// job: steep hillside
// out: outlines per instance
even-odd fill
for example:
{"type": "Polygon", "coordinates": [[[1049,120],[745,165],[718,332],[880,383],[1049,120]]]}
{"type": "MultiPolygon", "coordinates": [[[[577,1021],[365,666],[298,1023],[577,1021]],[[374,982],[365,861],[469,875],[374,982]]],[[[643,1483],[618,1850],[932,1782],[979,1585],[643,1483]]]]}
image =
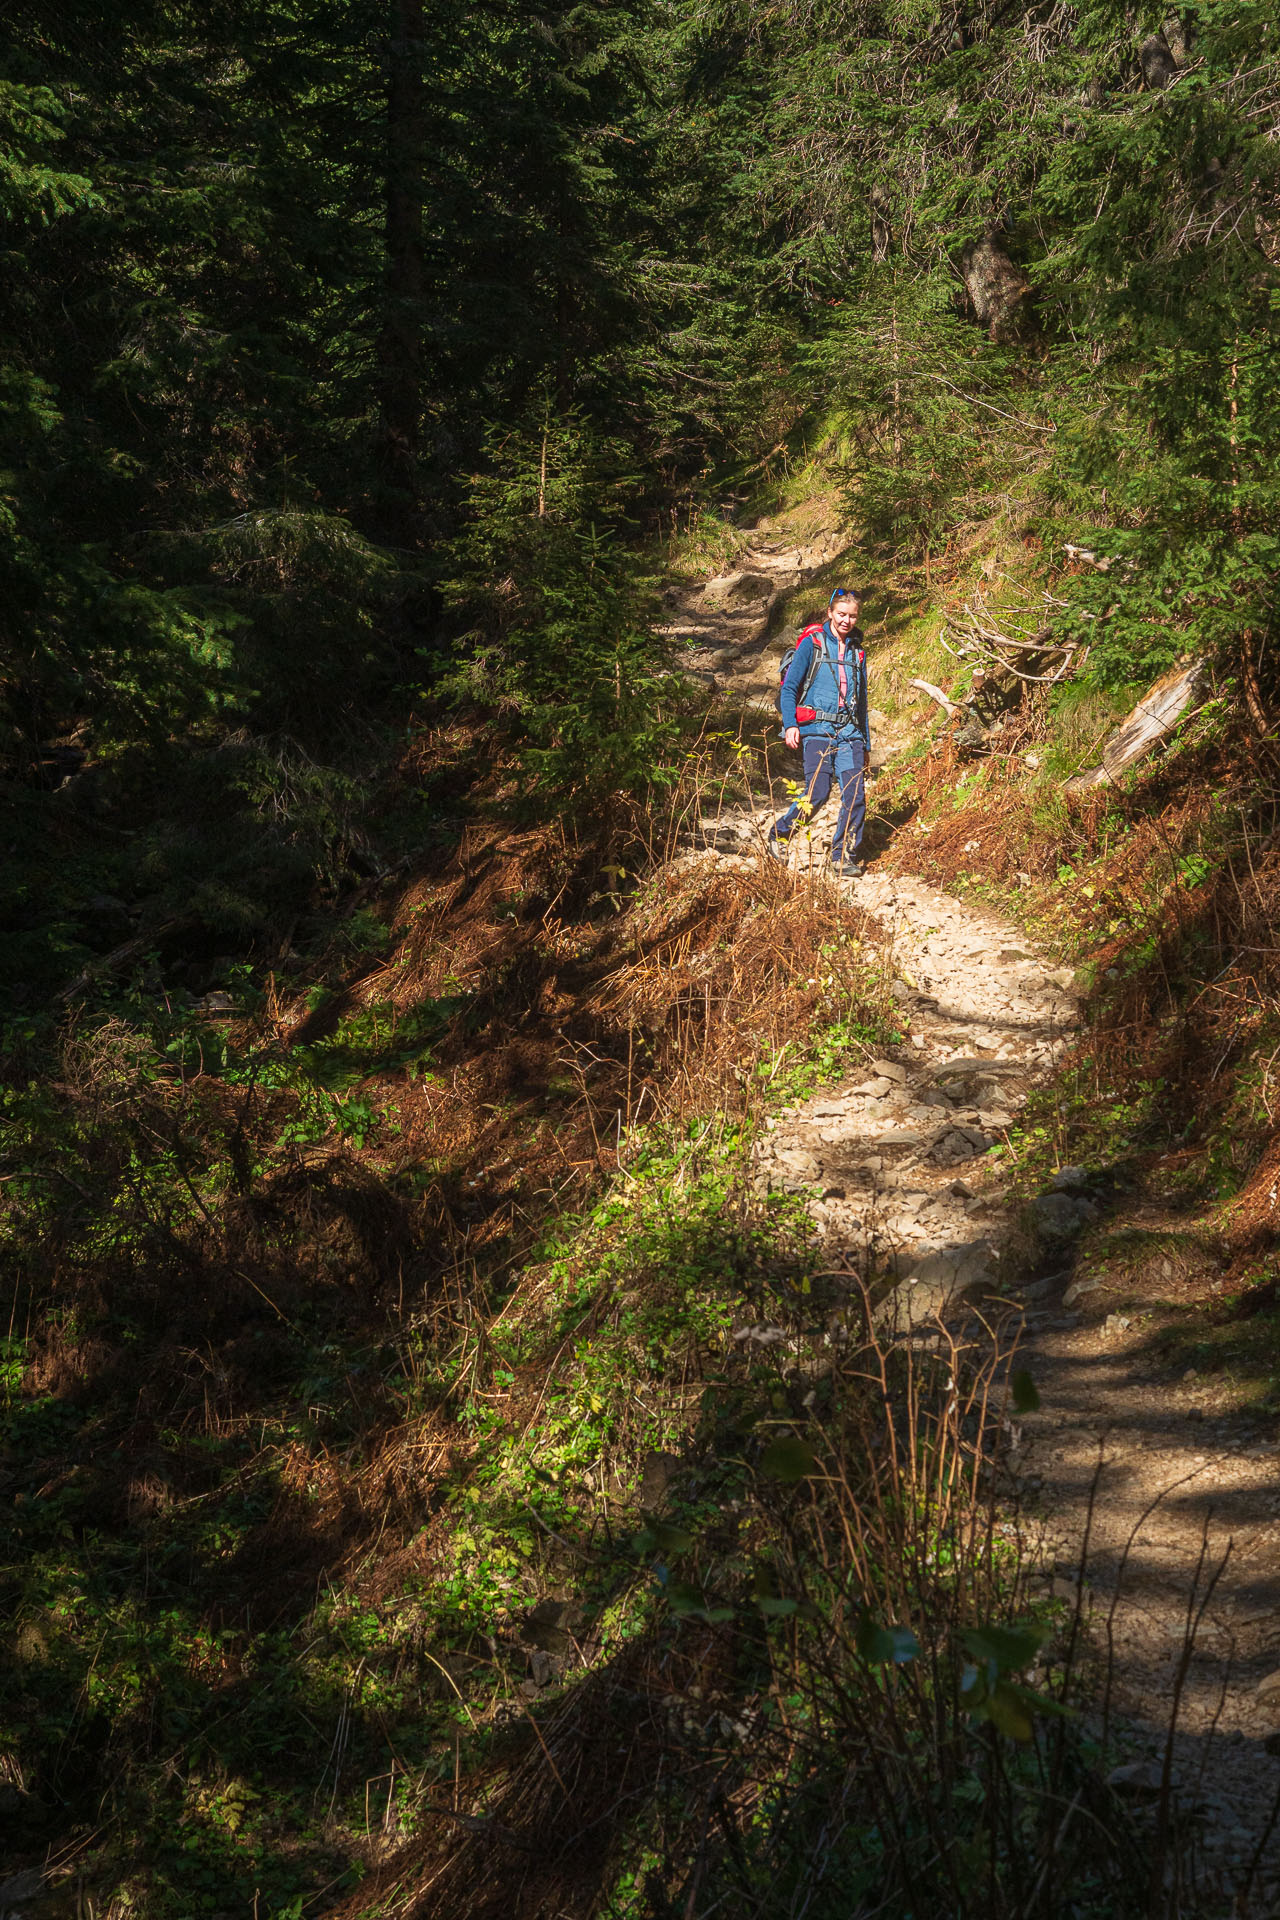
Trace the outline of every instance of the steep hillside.
{"type": "MultiPolygon", "coordinates": [[[[1267,1022],[1265,912],[1270,893],[1271,766],[1244,742],[1229,688],[1202,674],[1196,697],[1128,772],[1088,785],[1123,708],[1064,679],[1054,691],[999,669],[1000,626],[1017,633],[1018,584],[987,561],[920,619],[925,648],[950,635],[950,670],[914,715],[901,696],[913,659],[910,621],[872,647],[873,694],[887,706],[868,871],[842,890],[890,932],[911,1050],[780,1115],[764,1163],[779,1183],[802,1190],[829,1259],[885,1274],[878,1314],[927,1346],[959,1323],[981,1341],[992,1318],[1020,1326],[1020,1354],[1038,1387],[1010,1448],[1010,1500],[1035,1542],[1036,1564],[1095,1621],[1101,1739],[1119,1744],[1115,1777],[1158,1821],[1194,1820],[1202,1858],[1184,1867],[1192,1911],[1275,1897],[1276,1719],[1276,1347],[1271,1124],[1254,1047],[1267,1022]],[[963,662],[965,616],[985,613],[985,672],[963,662]],[[1032,952],[1046,938],[1073,964],[1047,972],[1032,952]],[[1203,905],[1231,898],[1216,935],[1207,939],[1203,905]],[[1215,1020],[1219,994],[1238,1009],[1245,977],[1247,1019],[1215,1020]],[[1228,928],[1254,926],[1255,951],[1228,928]]],[[[716,609],[769,578],[776,523],[735,557],[738,571],[706,589],[696,641],[729,695],[760,705],[758,680],[774,675],[778,644],[826,595],[785,572],[748,641],[712,650],[744,616],[716,609]]],[[[755,804],[715,823],[758,849],[775,810],[762,790],[755,804]]],[[[830,887],[821,813],[796,871],[830,887]]],[[[848,576],[848,553],[825,568],[821,585],[848,576]]],[[[891,606],[892,585],[870,595],[872,608],[891,606]]]]}
{"type": "MultiPolygon", "coordinates": [[[[1109,860],[1122,858],[1171,954],[1190,964],[1176,878],[1155,889],[1150,848],[1188,858],[1200,813],[1161,807],[1180,762],[1232,737],[1211,706],[1120,794],[1069,812],[1049,770],[1073,711],[1033,693],[975,736],[908,685],[937,672],[937,605],[884,582],[870,614],[884,761],[875,790],[879,856],[843,893],[802,854],[793,873],[762,851],[790,766],[762,709],[780,638],[850,561],[816,500],[749,530],[725,525],[712,574],[672,582],[672,642],[729,692],[658,813],[618,800],[587,829],[522,820],[515,761],[475,754],[473,725],[419,736],[399,777],[425,778],[438,823],[434,848],[361,890],[292,971],[247,969],[193,1006],[71,1022],[54,1079],[39,1072],[39,1037],[10,1039],[5,1204],[15,1295],[7,1349],[10,1636],[2,1675],[12,1870],[20,1911],[472,1914],[848,1911],[848,1885],[904,1914],[926,1884],[937,1912],[1064,1912],[1036,1865],[1046,1845],[1071,1862],[1074,1913],[1218,1912],[1275,1891],[1265,1800],[1270,1496],[1267,1413],[1269,1296],[1245,1319],[1229,1280],[1266,1225],[1205,1191],[1224,1133],[1206,1104],[1200,1143],[1169,1145],[1166,1088],[1123,1079],[1112,1008],[1154,958],[1079,971],[1109,860]],[[1202,1487],[1250,1537],[1221,1573],[1216,1529],[1201,1563],[1202,1487]],[[1081,879],[1049,873],[1072,831],[1081,879]]],[[[1155,1018],[1133,1049],[1169,1044],[1155,1018]]]]}
{"type": "Polygon", "coordinates": [[[18,1915],[488,1920],[1206,1920],[1279,1911],[1273,1469],[1276,1428],[1277,717],[1280,713],[1280,51],[1266,0],[1151,14],[1107,0],[943,9],[852,0],[400,0],[17,3],[0,50],[0,399],[0,1910],[18,1915]],[[766,831],[798,785],[771,706],[781,650],[853,570],[869,642],[875,747],[866,872],[840,886],[825,867],[822,817],[772,860],[766,831]]]}
{"type": "MultiPolygon", "coordinates": [[[[620,817],[576,842],[558,828],[514,828],[488,792],[453,779],[466,829],[408,882],[364,892],[298,981],[271,975],[145,1029],[121,1017],[69,1027],[56,1080],[29,1079],[11,1054],[4,1196],[14,1302],[8,1337],[7,1550],[13,1624],[3,1676],[12,1870],[48,1867],[55,1898],[163,1913],[327,1903],[427,1823],[443,1760],[468,1804],[524,1741],[508,1720],[585,1671],[606,1673],[664,1609],[637,1531],[707,1446],[708,1378],[721,1381],[725,1419],[755,1423],[761,1369],[731,1337],[746,1304],[807,1289],[813,1260],[795,1207],[752,1196],[743,1159],[765,1106],[896,1031],[875,929],[834,899],[815,908],[772,869],[735,873],[646,851],[638,829],[679,836],[680,799],[666,824],[620,817]]],[[[440,735],[417,749],[446,772],[458,743],[440,735]]]]}

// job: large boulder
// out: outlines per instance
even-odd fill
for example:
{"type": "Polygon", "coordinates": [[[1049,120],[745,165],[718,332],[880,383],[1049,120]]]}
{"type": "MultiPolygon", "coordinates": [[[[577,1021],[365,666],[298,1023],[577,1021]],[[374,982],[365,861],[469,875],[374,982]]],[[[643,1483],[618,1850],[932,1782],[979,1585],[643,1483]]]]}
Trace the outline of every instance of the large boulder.
{"type": "Polygon", "coordinates": [[[912,1330],[937,1314],[943,1314],[967,1299],[986,1292],[996,1283],[996,1266],[990,1242],[984,1239],[961,1244],[911,1260],[911,1268],[877,1307],[875,1317],[876,1325],[887,1333],[912,1330]]]}
{"type": "Polygon", "coordinates": [[[1030,1210],[1036,1230],[1043,1238],[1051,1240],[1066,1240],[1074,1237],[1096,1218],[1096,1208],[1089,1200],[1075,1197],[1066,1191],[1053,1191],[1038,1196],[1030,1202],[1030,1210]]]}

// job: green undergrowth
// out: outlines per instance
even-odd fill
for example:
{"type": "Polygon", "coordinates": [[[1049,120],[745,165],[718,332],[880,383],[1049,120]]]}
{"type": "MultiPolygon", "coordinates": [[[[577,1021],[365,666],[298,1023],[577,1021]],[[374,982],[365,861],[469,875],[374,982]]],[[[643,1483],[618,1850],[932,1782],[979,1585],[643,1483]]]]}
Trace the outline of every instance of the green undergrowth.
{"type": "MultiPolygon", "coordinates": [[[[734,1325],[769,1302],[808,1296],[816,1261],[800,1201],[778,1194],[754,1199],[744,1179],[751,1134],[712,1116],[680,1137],[654,1127],[628,1142],[623,1168],[602,1199],[578,1221],[563,1223],[525,1269],[489,1338],[486,1368],[474,1371],[458,1414],[476,1442],[470,1473],[454,1495],[463,1525],[449,1535],[442,1601],[458,1630],[513,1631],[557,1574],[584,1589],[584,1629],[627,1638],[651,1613],[655,1593],[635,1560],[631,1532],[644,1501],[646,1460],[672,1466],[703,1420],[708,1375],[733,1364],[734,1325]],[[556,1535],[572,1537],[580,1554],[557,1552],[556,1535]]],[[[654,1506],[666,1505],[662,1471],[648,1496],[654,1506]]]]}
{"type": "MultiPolygon", "coordinates": [[[[1067,1674],[1041,1657],[1059,1625],[1026,1595],[1018,1538],[959,1492],[997,1380],[968,1385],[960,1427],[945,1376],[865,1346],[860,1276],[824,1264],[798,1196],[756,1190],[750,1153],[761,1116],[894,1034],[870,1001],[765,1064],[740,1106],[637,1124],[617,1135],[613,1171],[577,1212],[552,1211],[515,1262],[456,1262],[405,1303],[403,1250],[375,1160],[390,1120],[353,1123],[348,1107],[372,1060],[429,1078],[442,1025],[467,1010],[448,998],[405,1018],[374,1002],[302,1049],[293,1065],[199,1025],[112,1033],[67,1063],[97,1102],[71,1120],[34,1076],[7,1116],[39,1150],[7,1197],[28,1210],[25,1269],[4,1348],[5,1636],[0,1668],[3,1786],[17,1864],[78,1832],[77,1894],[105,1913],[298,1915],[376,1896],[379,1875],[434,1841],[440,1805],[461,1801],[481,1821],[534,1742],[556,1743],[603,1688],[648,1703],[627,1722],[641,1789],[610,1816],[603,1912],[649,1916],[698,1869],[724,1899],[789,1884],[835,1913],[850,1884],[927,1885],[957,1913],[1004,1912],[1023,1871],[990,1810],[1006,1807],[1040,1833],[1067,1774],[1095,1794],[1096,1764],[1056,1712],[1067,1674]],[[297,1210],[331,1203],[334,1187],[278,1189],[317,1146],[347,1195],[343,1235],[307,1254],[297,1210]],[[854,1819],[843,1812],[849,1753],[892,1742],[895,1813],[871,1783],[854,1819]],[[706,1787],[716,1777],[743,1799],[722,1846],[699,1848],[706,1787]],[[209,1215],[240,1205],[239,1247],[193,1263],[209,1215]],[[204,1071],[174,1132],[159,1098],[199,1055],[204,1071]],[[814,1837],[835,1817],[841,1834],[815,1873],[814,1837]],[[684,1676],[649,1694],[651,1663],[684,1676]],[[896,1460],[893,1494],[866,1464],[896,1460]],[[938,1867],[938,1818],[954,1839],[938,1867]],[[889,1398],[866,1380],[885,1364],[889,1398]]],[[[1128,1912],[1125,1873],[1114,1857],[1090,1868],[1088,1912],[1128,1912]]]]}
{"type": "Polygon", "coordinates": [[[295,740],[203,737],[143,750],[106,741],[61,791],[17,794],[13,838],[0,869],[5,928],[0,947],[5,979],[0,1009],[12,1016],[34,1014],[61,988],[132,942],[154,986],[188,997],[225,984],[226,969],[256,944],[281,950],[308,944],[335,915],[344,894],[438,834],[438,806],[428,788],[400,781],[389,768],[399,743],[386,729],[369,738],[330,742],[323,758],[295,740]]]}
{"type": "MultiPolygon", "coordinates": [[[[341,1338],[314,1302],[283,1334],[266,1313],[238,1314],[240,1342],[262,1346],[273,1390],[249,1422],[149,1419],[146,1446],[107,1391],[31,1391],[28,1342],[12,1335],[6,1348],[5,1473],[15,1491],[5,1556],[11,1629],[4,1666],[4,1750],[11,1757],[13,1810],[31,1842],[79,1811],[129,1834],[127,1869],[108,1837],[94,1864],[121,1912],[131,1899],[157,1915],[213,1912],[259,1896],[265,1911],[284,1913],[294,1896],[358,1880],[372,1793],[385,1832],[412,1832],[417,1802],[444,1768],[478,1765],[528,1662],[521,1621],[567,1574],[579,1591],[580,1630],[602,1657],[645,1626],[659,1593],[635,1546],[638,1464],[647,1452],[684,1446],[700,1416],[704,1355],[727,1347],[735,1315],[777,1286],[807,1290],[811,1266],[797,1202],[743,1203],[741,1172],[749,1136],[712,1118],[681,1140],[646,1134],[627,1143],[625,1171],[579,1223],[563,1222],[505,1299],[501,1286],[468,1302],[468,1325],[452,1339],[436,1313],[382,1340],[341,1338]],[[314,1504],[341,1496],[313,1466],[336,1456],[340,1479],[366,1468],[372,1439],[358,1413],[365,1396],[381,1400],[413,1455],[415,1422],[447,1423],[451,1458],[417,1536],[397,1541],[413,1568],[379,1593],[362,1592],[359,1566],[327,1579],[319,1600],[283,1593],[284,1619],[264,1619],[259,1580],[314,1504]],[[130,1476],[121,1488],[112,1461],[128,1449],[130,1476]]],[[[59,1321],[62,1338],[94,1336],[104,1350],[147,1338],[119,1307],[59,1321]]]]}
{"type": "MultiPolygon", "coordinates": [[[[746,1162],[758,1114],[894,1037],[876,998],[832,1007],[739,1084],[739,1110],[618,1130],[612,1171],[584,1212],[568,1211],[539,1171],[512,1188],[534,1226],[468,1260],[413,1213],[443,1197],[467,1221],[477,1180],[463,1150],[405,1153],[401,1123],[406,1094],[440,1101],[459,1048],[474,1053],[475,989],[352,1003],[341,980],[394,950],[394,922],[366,910],[344,924],[308,998],[312,1037],[284,1047],[275,1032],[271,980],[244,965],[229,981],[241,1015],[234,1025],[157,1003],[141,978],[60,1031],[30,1019],[8,1029],[3,1138],[10,1308],[3,1351],[4,1641],[0,1657],[0,1764],[15,1865],[81,1829],[80,1873],[104,1911],[174,1916],[246,1910],[283,1915],[341,1897],[386,1846],[407,1840],[437,1779],[484,1765],[528,1676],[527,1614],[570,1577],[596,1661],[644,1630],[664,1596],[635,1546],[645,1457],[686,1446],[699,1424],[710,1356],[731,1353],[735,1319],[772,1296],[804,1298],[814,1265],[797,1202],[752,1194],[746,1162]]],[[[553,1126],[581,1095],[572,1081],[537,1117],[553,1126]]],[[[505,1113],[508,1142],[542,1139],[537,1126],[505,1113]]]]}
{"type": "MultiPolygon", "coordinates": [[[[996,1354],[954,1379],[867,1342],[858,1276],[824,1268],[799,1198],[756,1190],[748,1180],[751,1130],[707,1122],[635,1134],[607,1196],[543,1247],[495,1318],[459,1409],[476,1446],[451,1490],[436,1573],[423,1602],[434,1613],[433,1649],[452,1679],[453,1768],[480,1780],[471,1817],[536,1822],[509,1794],[512,1699],[537,1702],[538,1740],[558,1781],[622,1688],[628,1794],[589,1823],[592,1850],[607,1848],[598,1911],[638,1919],[676,1909],[705,1875],[705,1909],[747,1898],[763,1913],[848,1913],[851,1892],[912,1913],[921,1886],[958,1915],[1013,1911],[1030,1864],[1002,1824],[1015,1819],[1030,1849],[1056,1832],[1063,1783],[1112,1819],[1096,1752],[1071,1723],[1064,1611],[1031,1600],[1017,1525],[999,1520],[984,1488],[974,1524],[972,1446],[999,1404],[1035,1404],[1034,1384],[1018,1374],[998,1387],[996,1354]],[[726,1808],[710,1850],[703,1813],[712,1781],[726,1808]],[[637,1658],[661,1669],[658,1695],[647,1693],[637,1658]]],[[[1079,1859],[1073,1912],[1138,1913],[1141,1893],[1130,1840],[1117,1827],[1079,1859]]],[[[417,1778],[419,1816],[451,1785],[449,1753],[417,1778]]],[[[581,1819],[611,1782],[572,1774],[581,1819]]]]}

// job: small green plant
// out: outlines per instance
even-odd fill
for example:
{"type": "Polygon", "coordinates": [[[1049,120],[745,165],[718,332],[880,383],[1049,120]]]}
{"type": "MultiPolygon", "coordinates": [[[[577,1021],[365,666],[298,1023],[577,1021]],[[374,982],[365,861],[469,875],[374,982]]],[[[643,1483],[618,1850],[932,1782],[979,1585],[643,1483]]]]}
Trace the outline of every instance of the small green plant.
{"type": "Polygon", "coordinates": [[[455,576],[447,588],[452,604],[475,622],[460,664],[440,684],[453,698],[480,707],[493,722],[509,721],[516,752],[542,795],[577,796],[593,804],[619,789],[642,794],[673,785],[679,776],[679,745],[688,708],[669,669],[668,650],[649,625],[649,585],[634,558],[616,537],[607,502],[622,504],[626,489],[617,471],[618,450],[572,418],[561,415],[524,435],[494,437],[484,467],[472,477],[468,528],[454,545],[455,576]]]}

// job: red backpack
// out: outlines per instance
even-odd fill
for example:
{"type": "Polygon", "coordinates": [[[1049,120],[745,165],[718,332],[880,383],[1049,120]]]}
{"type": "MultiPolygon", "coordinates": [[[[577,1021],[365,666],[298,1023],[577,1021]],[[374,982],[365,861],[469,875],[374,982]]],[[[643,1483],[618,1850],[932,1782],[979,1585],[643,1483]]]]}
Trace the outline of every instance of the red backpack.
{"type": "MultiPolygon", "coordinates": [[[[796,717],[798,725],[806,725],[816,718],[816,710],[803,704],[810,689],[820,661],[825,655],[821,640],[824,623],[820,621],[806,626],[797,637],[794,648],[782,656],[779,673],[779,701],[782,684],[791,665],[796,651],[808,640],[814,642],[812,656],[797,696],[796,717]]],[[[861,670],[864,658],[862,650],[854,649],[856,669],[861,670]]]]}

